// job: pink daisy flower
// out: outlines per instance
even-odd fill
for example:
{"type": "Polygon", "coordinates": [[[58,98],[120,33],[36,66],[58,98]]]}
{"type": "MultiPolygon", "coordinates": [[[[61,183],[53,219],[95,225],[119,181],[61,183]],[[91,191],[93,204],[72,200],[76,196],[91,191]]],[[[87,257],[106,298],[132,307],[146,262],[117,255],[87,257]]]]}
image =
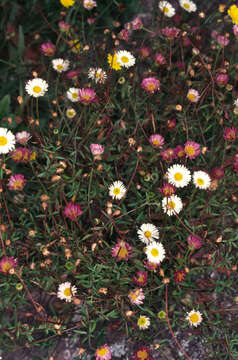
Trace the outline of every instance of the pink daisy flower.
{"type": "Polygon", "coordinates": [[[201,248],[202,246],[202,239],[200,237],[193,235],[189,235],[187,238],[188,244],[190,249],[192,250],[196,250],[201,248]]]}
{"type": "Polygon", "coordinates": [[[91,153],[94,155],[100,155],[104,153],[104,149],[103,145],[99,144],[93,144],[93,142],[90,146],[91,153]]]}
{"type": "Polygon", "coordinates": [[[201,146],[197,143],[192,141],[187,141],[184,146],[184,150],[187,157],[191,159],[195,159],[200,153],[201,152],[200,147],[201,146]]]}
{"type": "Polygon", "coordinates": [[[142,20],[137,16],[134,20],[133,19],[131,23],[132,29],[133,30],[137,30],[142,28],[143,26],[142,20]]]}
{"type": "Polygon", "coordinates": [[[179,33],[180,33],[180,29],[179,29],[175,27],[170,27],[172,28],[167,27],[165,28],[164,28],[161,30],[163,35],[169,38],[169,39],[173,39],[177,37],[178,37],[179,33]]]}
{"type": "Polygon", "coordinates": [[[198,101],[200,97],[198,91],[194,89],[189,89],[188,93],[187,94],[187,99],[190,101],[194,103],[198,102],[198,101]]]}
{"type": "Polygon", "coordinates": [[[223,167],[218,167],[220,168],[216,168],[212,169],[212,173],[211,171],[212,176],[214,179],[218,179],[218,180],[224,177],[224,173],[225,174],[223,169],[221,168],[223,167]]]}
{"type": "Polygon", "coordinates": [[[215,77],[216,84],[220,86],[224,86],[228,83],[229,79],[229,76],[226,74],[220,73],[222,74],[217,74],[216,79],[215,77]]]}
{"type": "Polygon", "coordinates": [[[72,201],[71,202],[67,204],[64,210],[64,215],[68,218],[73,221],[77,221],[77,219],[83,212],[80,207],[80,205],[76,204],[72,201]]]}
{"type": "Polygon", "coordinates": [[[46,42],[41,45],[41,52],[46,56],[53,56],[56,50],[56,48],[54,44],[50,42],[46,42]]]}
{"type": "Polygon", "coordinates": [[[179,145],[177,145],[174,150],[174,151],[176,158],[181,158],[185,156],[185,152],[183,146],[179,145]]]}
{"type": "Polygon", "coordinates": [[[168,183],[166,183],[161,187],[163,188],[159,188],[159,190],[165,198],[166,197],[170,197],[175,194],[176,188],[176,187],[168,183]]]}
{"type": "Polygon", "coordinates": [[[138,51],[140,55],[143,60],[149,57],[151,53],[151,51],[149,47],[144,46],[140,48],[139,47],[138,51]]]}
{"type": "Polygon", "coordinates": [[[79,97],[81,101],[85,104],[89,104],[93,102],[97,102],[98,100],[95,91],[89,88],[81,88],[83,89],[79,89],[79,97]]]}
{"type": "Polygon", "coordinates": [[[238,132],[236,128],[234,127],[230,127],[232,128],[225,128],[223,134],[223,138],[224,136],[225,141],[234,141],[237,137],[238,132]]]}
{"type": "Polygon", "coordinates": [[[144,265],[145,268],[154,272],[155,273],[157,269],[160,265],[160,263],[153,263],[149,261],[146,261],[144,265]]]}
{"type": "Polygon", "coordinates": [[[164,56],[162,54],[158,53],[156,53],[154,57],[154,61],[156,65],[162,65],[166,64],[166,60],[164,56]]]}
{"type": "Polygon", "coordinates": [[[174,149],[170,148],[169,148],[165,150],[160,152],[160,156],[161,155],[163,160],[168,162],[172,161],[175,157],[174,149]]]}
{"type": "Polygon", "coordinates": [[[185,281],[186,275],[186,271],[184,270],[178,270],[174,272],[174,279],[176,283],[180,283],[185,281]]]}
{"type": "Polygon", "coordinates": [[[26,163],[31,160],[32,152],[28,149],[23,147],[19,147],[15,149],[16,150],[12,152],[11,155],[13,161],[22,163],[26,163]]]}
{"type": "Polygon", "coordinates": [[[7,256],[3,258],[0,261],[0,272],[4,273],[2,274],[7,274],[11,268],[12,269],[13,269],[17,267],[17,258],[16,260],[13,256],[11,257],[7,257],[7,256]]]}
{"type": "Polygon", "coordinates": [[[160,90],[160,81],[154,77],[147,77],[149,78],[144,78],[141,84],[142,88],[147,92],[153,94],[155,91],[160,90]]]}
{"type": "Polygon", "coordinates": [[[162,147],[164,144],[164,140],[163,136],[162,136],[159,134],[153,134],[155,135],[151,135],[149,139],[149,141],[153,147],[158,148],[162,147]]]}
{"type": "Polygon", "coordinates": [[[218,35],[216,39],[219,45],[223,46],[227,46],[229,43],[230,42],[229,39],[222,35],[218,35]]]}
{"type": "Polygon", "coordinates": [[[112,248],[112,256],[116,258],[118,261],[125,260],[127,261],[131,256],[131,251],[132,247],[126,242],[123,240],[118,240],[117,244],[112,248]]]}
{"type": "Polygon", "coordinates": [[[167,122],[167,126],[168,130],[173,130],[176,126],[176,120],[174,119],[168,119],[167,122]]]}
{"type": "Polygon", "coordinates": [[[15,136],[17,142],[21,144],[21,145],[25,145],[31,138],[31,136],[28,132],[24,131],[20,131],[22,132],[17,132],[15,136]]]}
{"type": "Polygon", "coordinates": [[[96,360],[110,360],[112,356],[111,351],[108,345],[106,344],[102,346],[98,348],[97,347],[95,354],[96,360]]]}
{"type": "Polygon", "coordinates": [[[142,305],[143,303],[144,298],[145,300],[145,296],[144,296],[142,288],[137,288],[135,289],[130,291],[128,296],[130,300],[131,304],[136,305],[142,305]]]}
{"type": "Polygon", "coordinates": [[[129,41],[130,37],[130,34],[128,30],[127,29],[123,29],[119,32],[118,36],[121,40],[128,41],[129,41]]]}
{"type": "Polygon", "coordinates": [[[25,179],[24,175],[20,174],[14,174],[16,175],[11,175],[9,181],[7,185],[8,186],[10,190],[20,191],[24,188],[26,183],[26,179],[25,179]]]}
{"type": "Polygon", "coordinates": [[[147,271],[143,271],[139,270],[138,272],[137,270],[135,277],[134,275],[133,280],[136,285],[145,286],[147,283],[148,276],[148,272],[147,271]]]}
{"type": "Polygon", "coordinates": [[[150,355],[151,351],[151,350],[146,347],[147,346],[143,346],[139,348],[132,357],[136,360],[152,360],[151,353],[150,355]]]}
{"type": "Polygon", "coordinates": [[[58,24],[59,28],[61,32],[68,32],[70,28],[70,24],[67,23],[63,21],[60,21],[58,24]]]}

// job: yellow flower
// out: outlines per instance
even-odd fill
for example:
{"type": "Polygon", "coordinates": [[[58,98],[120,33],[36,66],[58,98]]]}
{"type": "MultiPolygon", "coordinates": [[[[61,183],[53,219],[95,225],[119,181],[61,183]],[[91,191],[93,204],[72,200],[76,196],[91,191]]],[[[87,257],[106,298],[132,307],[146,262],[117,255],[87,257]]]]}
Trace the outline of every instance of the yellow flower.
{"type": "Polygon", "coordinates": [[[238,7],[236,5],[232,5],[232,7],[231,5],[228,11],[228,14],[231,18],[233,22],[233,23],[238,24],[238,7]]]}
{"type": "Polygon", "coordinates": [[[67,8],[74,5],[75,1],[76,0],[60,0],[60,2],[63,6],[67,8]]]}
{"type": "Polygon", "coordinates": [[[117,61],[117,56],[115,53],[113,56],[110,54],[108,54],[108,62],[111,68],[117,71],[120,70],[121,70],[121,66],[120,65],[117,61]]]}

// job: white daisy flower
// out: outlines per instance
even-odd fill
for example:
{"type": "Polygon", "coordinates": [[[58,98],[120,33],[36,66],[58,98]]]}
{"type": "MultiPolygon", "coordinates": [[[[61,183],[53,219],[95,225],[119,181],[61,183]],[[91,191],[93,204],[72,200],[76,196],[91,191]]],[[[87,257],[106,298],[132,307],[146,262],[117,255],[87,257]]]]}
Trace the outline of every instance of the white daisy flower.
{"type": "Polygon", "coordinates": [[[163,198],[162,202],[162,206],[165,213],[170,216],[175,214],[175,213],[177,214],[182,210],[183,206],[181,199],[176,195],[172,195],[171,197],[167,197],[163,198]]]}
{"type": "Polygon", "coordinates": [[[123,50],[121,50],[116,53],[117,58],[117,62],[123,67],[129,68],[135,64],[135,58],[129,51],[123,50]]]}
{"type": "Polygon", "coordinates": [[[168,178],[168,182],[173,185],[179,188],[180,186],[181,188],[187,186],[191,179],[191,175],[189,170],[184,166],[182,165],[176,164],[168,168],[168,172],[167,170],[168,178]]]}
{"type": "Polygon", "coordinates": [[[165,16],[169,17],[173,17],[175,14],[175,10],[174,8],[169,2],[165,1],[160,1],[159,4],[159,9],[163,12],[165,16]]]}
{"type": "Polygon", "coordinates": [[[67,91],[67,95],[66,93],[68,99],[73,102],[78,102],[80,100],[79,93],[79,88],[71,88],[67,91]]]}
{"type": "Polygon", "coordinates": [[[9,151],[14,150],[15,146],[15,142],[16,142],[14,134],[9,130],[6,128],[2,128],[1,126],[0,131],[0,154],[7,154],[9,151]]]}
{"type": "Polygon", "coordinates": [[[198,311],[193,310],[188,313],[187,312],[186,320],[188,320],[191,326],[193,326],[197,327],[202,321],[202,319],[203,321],[202,314],[198,311]]]}
{"type": "Polygon", "coordinates": [[[238,97],[234,102],[234,106],[237,107],[238,107],[238,97]]]}
{"type": "Polygon", "coordinates": [[[162,262],[165,257],[165,250],[162,244],[162,243],[157,242],[153,241],[147,246],[145,251],[149,262],[156,264],[162,262]]]}
{"type": "Polygon", "coordinates": [[[65,60],[61,58],[57,58],[59,59],[53,59],[52,61],[52,65],[54,69],[55,70],[60,73],[68,70],[70,63],[68,60],[65,60]]]}
{"type": "Polygon", "coordinates": [[[189,0],[179,0],[180,6],[185,10],[190,13],[191,12],[195,12],[197,10],[197,6],[196,5],[193,1],[189,0]]]}
{"type": "Polygon", "coordinates": [[[113,198],[121,200],[120,199],[124,196],[126,192],[126,188],[122,182],[120,181],[116,181],[112,183],[109,188],[109,195],[113,198]]]}
{"type": "Polygon", "coordinates": [[[150,319],[147,317],[143,315],[142,315],[138,318],[137,322],[137,326],[138,324],[139,329],[143,330],[147,329],[150,325],[150,319]]]}
{"type": "Polygon", "coordinates": [[[77,291],[77,288],[75,286],[71,286],[71,284],[70,282],[67,282],[60,284],[58,289],[57,296],[59,298],[62,300],[65,300],[66,302],[70,302],[72,301],[72,297],[76,295],[77,291]]]}
{"type": "Polygon", "coordinates": [[[104,72],[102,68],[90,68],[88,71],[88,78],[92,79],[93,80],[97,83],[99,83],[104,84],[107,78],[107,75],[105,71],[104,72]]]}
{"type": "Polygon", "coordinates": [[[211,183],[211,179],[209,175],[206,172],[202,171],[195,171],[193,174],[193,182],[196,187],[200,189],[208,189],[211,183]]]}
{"type": "Polygon", "coordinates": [[[152,241],[159,238],[159,232],[157,228],[153,224],[149,223],[143,223],[140,228],[137,232],[138,235],[140,240],[147,245],[152,241]]]}
{"type": "Polygon", "coordinates": [[[66,111],[66,116],[70,119],[74,118],[76,114],[76,111],[72,108],[68,108],[66,111]]]}
{"type": "Polygon", "coordinates": [[[97,3],[93,0],[84,0],[83,3],[84,8],[88,10],[90,10],[97,6],[97,3]]]}
{"type": "Polygon", "coordinates": [[[40,78],[35,78],[31,80],[30,80],[26,83],[25,88],[26,91],[29,95],[38,98],[36,97],[44,96],[45,94],[48,90],[48,85],[46,81],[40,78]]]}

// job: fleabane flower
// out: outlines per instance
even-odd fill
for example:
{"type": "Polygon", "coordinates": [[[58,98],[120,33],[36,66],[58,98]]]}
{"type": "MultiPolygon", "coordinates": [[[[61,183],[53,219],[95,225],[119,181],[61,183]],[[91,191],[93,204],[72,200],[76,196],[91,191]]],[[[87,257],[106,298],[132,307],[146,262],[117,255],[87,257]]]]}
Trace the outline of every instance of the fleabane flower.
{"type": "Polygon", "coordinates": [[[7,257],[3,257],[0,261],[0,272],[4,273],[2,274],[8,274],[11,269],[15,269],[17,266],[17,259],[15,259],[12,255],[11,257],[5,256],[7,257]]]}
{"type": "Polygon", "coordinates": [[[171,216],[177,214],[181,211],[183,207],[182,200],[176,195],[172,195],[171,197],[167,197],[163,198],[162,202],[162,206],[163,210],[167,215],[171,216]]]}
{"type": "Polygon", "coordinates": [[[14,150],[15,146],[15,142],[16,142],[14,134],[9,130],[6,128],[2,128],[1,126],[0,131],[0,154],[6,154],[10,151],[14,150]]]}
{"type": "Polygon", "coordinates": [[[132,247],[126,242],[123,240],[118,240],[117,244],[112,248],[112,256],[116,258],[119,261],[125,260],[126,262],[131,256],[131,251],[132,247]]]}
{"type": "Polygon", "coordinates": [[[160,1],[159,4],[159,9],[163,12],[165,16],[169,17],[173,17],[175,14],[175,10],[174,8],[169,2],[165,1],[160,1]]]}
{"type": "Polygon", "coordinates": [[[90,0],[84,0],[83,3],[83,7],[88,10],[90,10],[97,6],[97,5],[96,1],[90,0]]]}
{"type": "Polygon", "coordinates": [[[114,181],[109,187],[109,194],[113,199],[117,199],[119,200],[123,198],[123,197],[126,193],[126,188],[123,183],[124,182],[118,181],[114,181]]]}
{"type": "Polygon", "coordinates": [[[110,360],[112,356],[111,351],[108,345],[106,344],[102,346],[100,346],[100,347],[96,349],[95,356],[96,360],[110,360]]]}
{"type": "Polygon", "coordinates": [[[81,209],[80,205],[77,204],[72,201],[66,205],[66,206],[64,210],[64,215],[69,218],[69,219],[73,221],[77,221],[77,218],[84,212],[81,209]]]}
{"type": "Polygon", "coordinates": [[[197,327],[202,321],[203,320],[202,318],[202,314],[198,311],[193,310],[188,313],[187,312],[186,320],[188,320],[190,325],[193,326],[197,327]]]}
{"type": "Polygon", "coordinates": [[[195,12],[197,10],[197,6],[196,5],[193,1],[189,0],[179,0],[180,6],[185,10],[190,13],[191,12],[195,12]]]}
{"type": "Polygon", "coordinates": [[[233,23],[237,24],[238,26],[238,7],[235,5],[231,5],[229,9],[228,10],[228,14],[231,18],[233,23]]]}
{"type": "Polygon", "coordinates": [[[144,78],[141,84],[142,88],[147,92],[153,94],[155,91],[160,90],[160,81],[154,77],[147,77],[149,78],[144,78]]]}
{"type": "Polygon", "coordinates": [[[73,6],[75,2],[75,0],[60,0],[60,2],[63,6],[67,8],[73,6]]]}
{"type": "Polygon", "coordinates": [[[181,283],[185,281],[186,275],[186,271],[184,270],[178,270],[174,272],[174,279],[176,283],[181,283]]]}
{"type": "Polygon", "coordinates": [[[200,145],[198,143],[191,141],[187,141],[184,146],[184,151],[187,157],[193,160],[194,159],[199,155],[201,151],[200,149],[200,145]]]}
{"type": "Polygon", "coordinates": [[[31,80],[30,80],[26,83],[25,88],[26,91],[29,95],[34,97],[37,98],[45,95],[45,94],[48,90],[48,83],[44,80],[40,78],[35,78],[31,80]]]}
{"type": "Polygon", "coordinates": [[[61,58],[57,58],[59,59],[53,59],[52,62],[53,69],[60,73],[63,72],[67,71],[69,67],[70,63],[69,60],[65,60],[61,58]]]}
{"type": "Polygon", "coordinates": [[[229,141],[233,141],[237,138],[238,132],[237,130],[234,126],[230,128],[225,128],[223,134],[224,140],[229,141]]]}
{"type": "Polygon", "coordinates": [[[177,37],[178,37],[179,33],[180,33],[180,29],[179,29],[175,27],[170,27],[172,28],[166,27],[161,30],[162,34],[168,38],[169,39],[173,39],[177,37]]]}
{"type": "Polygon", "coordinates": [[[193,89],[189,89],[188,93],[187,94],[187,99],[192,102],[194,103],[198,102],[198,101],[200,97],[200,96],[197,90],[193,89]]]}
{"type": "Polygon", "coordinates": [[[23,163],[27,163],[29,161],[34,159],[34,153],[28,149],[24,147],[17,147],[11,154],[12,160],[15,162],[23,163]]]}
{"type": "Polygon", "coordinates": [[[143,346],[136,350],[136,351],[133,357],[136,360],[152,360],[151,353],[150,355],[151,351],[151,350],[146,347],[147,346],[143,346]]]}
{"type": "Polygon", "coordinates": [[[164,144],[164,140],[163,136],[162,136],[159,134],[153,134],[155,135],[151,135],[149,139],[149,141],[153,147],[158,148],[162,147],[164,144]]]}
{"type": "Polygon", "coordinates": [[[46,42],[46,43],[41,44],[41,49],[42,53],[46,56],[53,56],[56,50],[56,48],[54,44],[50,42],[46,42]]]}
{"type": "Polygon", "coordinates": [[[167,172],[168,176],[168,182],[178,188],[180,188],[184,187],[188,185],[191,179],[191,175],[189,170],[184,166],[179,164],[175,164],[169,168],[167,172]]]}
{"type": "Polygon", "coordinates": [[[162,187],[158,189],[160,190],[159,191],[163,194],[162,195],[166,197],[170,197],[175,193],[176,189],[174,186],[168,183],[164,183],[162,187]]]}
{"type": "Polygon", "coordinates": [[[196,250],[200,249],[202,246],[202,239],[199,237],[195,235],[188,235],[187,240],[188,241],[189,249],[193,251],[196,250]]]}
{"type": "Polygon", "coordinates": [[[112,55],[110,54],[108,54],[108,63],[110,67],[114,70],[119,71],[117,70],[121,70],[121,66],[119,62],[118,61],[117,55],[116,53],[112,55]]]}
{"type": "Polygon", "coordinates": [[[164,260],[165,256],[165,250],[162,244],[162,243],[157,242],[153,241],[147,245],[145,252],[147,256],[148,261],[153,263],[158,264],[162,262],[164,260]]]}
{"type": "Polygon", "coordinates": [[[69,89],[66,94],[67,98],[71,101],[74,102],[78,102],[80,100],[79,93],[79,88],[69,88],[69,89]]]}
{"type": "Polygon", "coordinates": [[[72,301],[72,297],[76,295],[77,291],[77,290],[76,286],[71,286],[71,284],[70,282],[67,282],[60,284],[58,288],[57,297],[61,299],[61,300],[65,300],[66,302],[70,302],[72,301]]]}
{"type": "Polygon", "coordinates": [[[90,144],[90,149],[92,154],[95,155],[100,155],[104,153],[104,149],[103,145],[99,144],[92,144],[94,143],[90,144]]]}
{"type": "Polygon", "coordinates": [[[20,174],[14,174],[16,175],[11,175],[9,181],[7,185],[10,190],[21,191],[22,191],[25,186],[26,182],[24,175],[20,174]]]}
{"type": "Polygon", "coordinates": [[[95,81],[95,83],[97,83],[104,84],[107,78],[107,75],[105,71],[104,72],[102,68],[90,68],[88,71],[88,78],[89,78],[95,81]]]}
{"type": "Polygon", "coordinates": [[[131,304],[135,305],[139,305],[143,304],[143,301],[145,298],[142,288],[137,288],[135,289],[130,291],[128,296],[130,300],[131,304]]]}
{"type": "Polygon", "coordinates": [[[79,89],[79,98],[82,103],[86,104],[90,104],[90,103],[98,101],[98,99],[94,90],[89,88],[81,88],[83,89],[79,89]]]}
{"type": "Polygon", "coordinates": [[[137,271],[135,276],[133,277],[133,281],[136,285],[145,286],[147,282],[148,277],[148,273],[147,271],[143,271],[139,270],[140,271],[137,271]]]}
{"type": "Polygon", "coordinates": [[[129,51],[123,50],[121,50],[116,53],[117,58],[117,62],[121,65],[120,66],[128,68],[134,65],[135,63],[135,58],[129,51]]]}
{"type": "Polygon", "coordinates": [[[137,322],[137,326],[138,324],[139,329],[144,330],[149,328],[150,324],[150,318],[143,315],[142,315],[138,318],[137,322]]]}
{"type": "Polygon", "coordinates": [[[202,171],[195,171],[193,174],[193,182],[196,187],[200,189],[208,189],[211,183],[211,179],[209,175],[206,172],[202,171]]]}
{"type": "Polygon", "coordinates": [[[15,136],[16,141],[21,144],[24,145],[31,139],[31,135],[28,132],[24,131],[20,131],[22,132],[17,132],[15,136]]]}
{"type": "Polygon", "coordinates": [[[147,245],[153,241],[154,240],[159,238],[159,231],[156,226],[150,223],[143,223],[137,232],[138,235],[140,240],[147,245]]]}

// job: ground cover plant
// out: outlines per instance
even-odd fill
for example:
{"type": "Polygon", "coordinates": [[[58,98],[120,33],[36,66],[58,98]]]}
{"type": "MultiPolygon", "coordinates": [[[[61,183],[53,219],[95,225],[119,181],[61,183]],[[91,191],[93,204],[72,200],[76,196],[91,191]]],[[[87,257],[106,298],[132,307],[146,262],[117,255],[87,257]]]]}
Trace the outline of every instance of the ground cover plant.
{"type": "MultiPolygon", "coordinates": [[[[78,359],[118,359],[111,346],[114,338],[124,337],[131,346],[127,358],[140,360],[165,358],[164,350],[171,339],[174,345],[174,358],[194,359],[193,349],[185,350],[177,332],[183,332],[183,337],[197,341],[203,359],[238,359],[237,332],[238,328],[237,259],[237,175],[238,171],[237,126],[238,107],[237,70],[238,7],[233,1],[213,6],[208,12],[205,1],[197,4],[189,0],[155,2],[151,21],[137,14],[141,11],[139,1],[45,0],[39,5],[37,1],[2,3],[3,15],[0,28],[6,32],[1,47],[2,84],[0,106],[1,121],[0,130],[1,177],[0,248],[1,325],[0,347],[6,354],[23,349],[47,350],[46,359],[57,356],[57,340],[67,336],[73,339],[79,336],[78,359]]],[[[42,358],[34,353],[33,359],[42,358]]]]}

